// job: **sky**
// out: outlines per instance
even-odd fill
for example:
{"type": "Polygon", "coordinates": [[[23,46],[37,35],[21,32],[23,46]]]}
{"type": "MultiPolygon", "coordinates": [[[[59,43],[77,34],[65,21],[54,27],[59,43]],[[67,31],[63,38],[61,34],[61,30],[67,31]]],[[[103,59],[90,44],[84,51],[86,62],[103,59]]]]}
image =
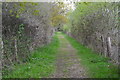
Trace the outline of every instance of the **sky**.
{"type": "Polygon", "coordinates": [[[65,4],[70,6],[68,7],[71,8],[73,11],[75,9],[75,5],[74,4],[72,0],[72,2],[69,0],[68,1],[64,1],[65,4]]]}

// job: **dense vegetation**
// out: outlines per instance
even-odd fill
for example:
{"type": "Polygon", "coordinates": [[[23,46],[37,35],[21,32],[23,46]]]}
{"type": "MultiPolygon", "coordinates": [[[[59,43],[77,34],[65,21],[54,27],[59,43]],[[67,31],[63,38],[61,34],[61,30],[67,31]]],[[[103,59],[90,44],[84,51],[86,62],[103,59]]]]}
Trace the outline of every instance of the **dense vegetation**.
{"type": "MultiPolygon", "coordinates": [[[[46,3],[48,2],[40,3],[36,3],[30,2],[28,3],[24,2],[16,3],[18,2],[8,3],[6,2],[2,4],[2,34],[3,32],[2,39],[2,45],[3,49],[2,50],[3,58],[2,62],[3,67],[3,71],[5,69],[11,70],[13,65],[18,64],[25,63],[30,56],[32,51],[36,49],[38,47],[40,47],[47,44],[51,42],[52,36],[53,36],[55,31],[54,27],[59,26],[61,26],[58,24],[64,24],[62,23],[66,21],[66,17],[65,19],[64,14],[62,7],[62,3],[46,3]],[[57,9],[58,8],[60,9],[57,9]]],[[[4,76],[4,73],[3,74],[4,76]]]]}
{"type": "Polygon", "coordinates": [[[95,3],[89,2],[79,2],[75,4],[76,8],[74,11],[69,12],[68,17],[69,21],[68,23],[64,25],[63,29],[66,33],[74,38],[82,44],[83,44],[102,55],[109,57],[117,63],[118,63],[118,43],[119,45],[118,37],[119,39],[118,32],[119,27],[118,12],[118,7],[119,3],[106,3],[100,2],[102,3],[93,2],[95,3]]]}
{"type": "Polygon", "coordinates": [[[100,78],[116,78],[118,77],[117,70],[117,66],[115,66],[111,63],[119,64],[119,59],[118,61],[119,55],[119,49],[120,43],[118,39],[120,38],[119,33],[119,27],[120,21],[119,23],[120,4],[116,2],[110,2],[112,3],[104,2],[78,2],[72,3],[75,5],[75,9],[73,11],[69,6],[72,4],[66,4],[63,2],[55,2],[51,3],[45,2],[40,3],[28,2],[18,2],[20,3],[15,2],[9,3],[10,2],[6,2],[2,3],[2,10],[0,13],[2,12],[2,20],[0,24],[1,26],[2,24],[2,30],[0,33],[2,32],[2,40],[0,35],[0,40],[1,44],[0,44],[2,56],[2,73],[4,78],[34,78],[49,77],[55,70],[55,65],[56,55],[59,45],[59,41],[55,32],[60,31],[61,31],[66,34],[65,36],[76,50],[81,59],[82,59],[81,62],[88,72],[89,77],[100,78]]]}
{"type": "Polygon", "coordinates": [[[30,58],[28,58],[27,62],[23,64],[17,64],[13,66],[13,70],[12,72],[10,71],[6,71],[4,72],[8,75],[3,75],[3,78],[37,78],[46,77],[50,76],[51,73],[55,71],[55,64],[56,54],[59,46],[59,42],[56,34],[53,38],[51,43],[43,47],[37,48],[32,54],[31,52],[30,58]]]}

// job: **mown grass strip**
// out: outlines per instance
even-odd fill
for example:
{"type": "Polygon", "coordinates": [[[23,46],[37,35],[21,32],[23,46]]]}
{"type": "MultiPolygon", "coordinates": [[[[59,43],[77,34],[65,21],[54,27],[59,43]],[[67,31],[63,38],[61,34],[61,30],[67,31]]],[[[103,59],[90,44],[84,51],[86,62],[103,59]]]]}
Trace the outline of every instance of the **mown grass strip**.
{"type": "Polygon", "coordinates": [[[58,34],[56,34],[53,39],[51,43],[43,47],[41,47],[34,51],[31,56],[29,61],[23,64],[18,64],[15,66],[13,66],[14,68],[11,73],[10,71],[9,74],[2,77],[5,78],[38,78],[47,77],[52,73],[55,71],[55,63],[57,50],[59,46],[59,41],[57,35],[58,34]]]}
{"type": "Polygon", "coordinates": [[[97,53],[88,48],[83,45],[82,46],[79,42],[72,38],[64,34],[63,34],[69,41],[73,47],[77,49],[78,53],[79,56],[81,60],[81,65],[82,63],[84,67],[85,65],[85,67],[88,72],[87,72],[89,77],[94,78],[118,78],[118,67],[108,62],[109,58],[107,58],[97,54],[97,53]]]}

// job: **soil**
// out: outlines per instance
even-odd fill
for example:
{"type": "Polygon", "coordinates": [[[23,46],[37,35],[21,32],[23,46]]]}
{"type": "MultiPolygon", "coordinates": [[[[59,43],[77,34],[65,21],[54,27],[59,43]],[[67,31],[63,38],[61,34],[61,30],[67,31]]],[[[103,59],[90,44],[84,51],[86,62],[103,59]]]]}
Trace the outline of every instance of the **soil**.
{"type": "Polygon", "coordinates": [[[51,78],[86,78],[85,70],[81,64],[80,63],[80,59],[76,53],[77,53],[77,50],[71,46],[71,45],[67,39],[61,34],[58,35],[58,36],[60,43],[60,47],[58,51],[56,62],[56,70],[54,74],[52,74],[51,78]]]}

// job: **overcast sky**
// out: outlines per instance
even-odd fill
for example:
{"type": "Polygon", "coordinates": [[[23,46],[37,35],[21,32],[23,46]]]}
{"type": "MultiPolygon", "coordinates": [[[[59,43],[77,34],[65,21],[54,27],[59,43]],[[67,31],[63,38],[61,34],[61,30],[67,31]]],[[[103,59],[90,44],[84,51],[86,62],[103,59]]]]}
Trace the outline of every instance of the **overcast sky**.
{"type": "Polygon", "coordinates": [[[73,11],[75,8],[75,6],[73,2],[69,1],[64,1],[65,4],[70,6],[68,7],[71,8],[73,11]]]}

